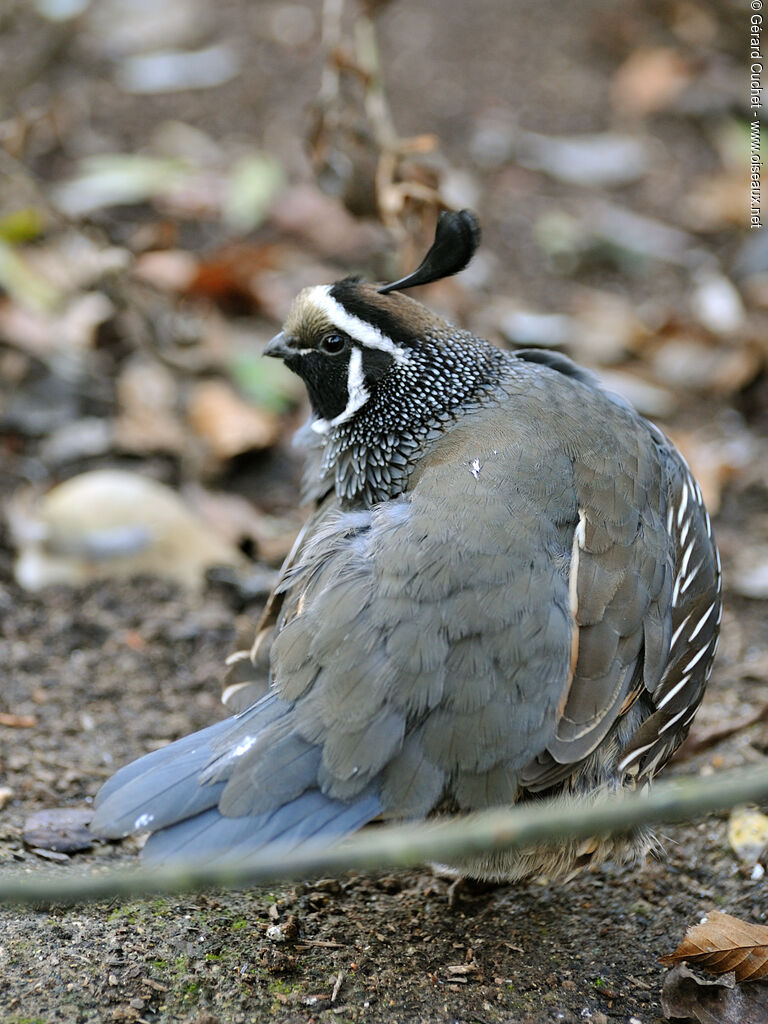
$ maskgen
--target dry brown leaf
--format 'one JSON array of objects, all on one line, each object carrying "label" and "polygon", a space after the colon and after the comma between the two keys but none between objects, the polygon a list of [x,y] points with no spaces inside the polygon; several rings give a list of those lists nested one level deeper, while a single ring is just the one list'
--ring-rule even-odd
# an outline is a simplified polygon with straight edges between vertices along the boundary
[{"label": "dry brown leaf", "polygon": [[120,374],[116,386],[117,399],[120,411],[115,423],[116,442],[120,449],[131,452],[144,453],[160,451],[178,453],[183,452],[185,445],[185,435],[184,430],[176,415],[177,387],[173,374],[159,362],[139,357],[129,361]]},{"label": "dry brown leaf", "polygon": [[20,350],[42,358],[48,358],[52,353],[64,351],[79,352],[89,349],[94,344],[99,326],[110,318],[114,311],[113,305],[101,291],[73,295],[63,306],[52,311],[34,310],[12,302],[3,302],[0,306],[0,337]]},{"label": "dry brown leaf", "polygon": [[744,200],[744,181],[747,173],[745,166],[739,165],[711,175],[703,175],[696,180],[690,192],[684,196],[681,205],[681,210],[686,226],[695,231],[715,231],[737,226],[741,228],[746,227],[746,214]]},{"label": "dry brown leaf", "polygon": [[304,517],[301,513],[293,514],[268,515],[238,494],[207,490],[197,483],[191,483],[184,488],[183,495],[195,512],[223,539],[235,547],[249,540],[255,548],[260,562],[279,563],[287,556],[301,527]]},{"label": "dry brown leaf", "polygon": [[281,431],[281,424],[279,418],[263,409],[248,405],[225,381],[209,380],[198,384],[191,397],[187,411],[190,423],[196,434],[204,440],[217,458],[225,460],[247,451],[269,448],[277,441]]},{"label": "dry brown leaf", "polygon": [[258,299],[254,286],[259,274],[274,267],[279,247],[266,244],[256,245],[244,242],[226,244],[198,262],[187,289],[192,295],[205,297],[221,305],[250,311],[258,308]]},{"label": "dry brown leaf", "polygon": [[643,343],[649,335],[649,330],[638,318],[631,303],[622,296],[595,289],[584,288],[574,293],[572,310],[575,321],[571,347],[573,358],[590,366],[606,366],[617,365],[625,360],[628,351],[641,349]]},{"label": "dry brown leaf", "polygon": [[723,490],[742,473],[745,467],[754,464],[757,444],[746,428],[724,436],[716,432],[704,438],[701,431],[667,430],[668,435],[682,453],[701,489],[710,514],[716,514],[720,509]]},{"label": "dry brown leaf", "polygon": [[737,982],[758,980],[768,975],[768,927],[747,922],[727,914],[713,910],[698,924],[688,930],[682,942],[674,952],[658,958],[667,967],[685,961],[695,964],[714,974],[721,974],[734,971]]},{"label": "dry brown leaf", "polygon": [[715,344],[691,332],[669,337],[651,356],[650,365],[655,378],[670,386],[705,394],[728,396],[740,391],[756,377],[762,368],[762,356],[757,350],[747,345],[736,347]]},{"label": "dry brown leaf", "polygon": [[388,239],[382,228],[370,221],[361,221],[353,216],[338,199],[326,195],[313,185],[302,184],[288,190],[275,200],[270,213],[270,220],[280,232],[296,236],[306,242],[322,257],[352,256],[359,259],[385,247]]},{"label": "dry brown leaf", "polygon": [[198,272],[198,260],[191,254],[181,250],[150,250],[137,257],[133,270],[134,276],[153,285],[160,290],[171,292],[181,292],[190,288]]},{"label": "dry brown leaf", "polygon": [[692,79],[691,68],[681,54],[673,49],[662,47],[640,48],[632,53],[617,72],[612,85],[611,94],[612,104],[619,113],[643,117],[669,108]]},{"label": "dry brown leaf", "polygon": [[661,995],[661,1006],[666,1019],[695,1021],[701,1024],[765,1024],[768,1007],[768,985],[764,982],[746,986],[736,986],[732,973],[713,978],[703,978],[683,965],[678,965],[666,975]]}]

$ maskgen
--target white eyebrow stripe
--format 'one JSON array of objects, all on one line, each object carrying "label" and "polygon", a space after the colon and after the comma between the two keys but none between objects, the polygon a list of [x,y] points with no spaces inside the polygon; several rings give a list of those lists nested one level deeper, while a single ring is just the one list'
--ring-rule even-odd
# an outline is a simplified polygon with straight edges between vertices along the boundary
[{"label": "white eyebrow stripe", "polygon": [[389,354],[398,363],[409,362],[408,352],[397,345],[378,328],[347,312],[341,304],[330,295],[331,285],[319,285],[309,289],[308,298],[337,327],[363,346],[380,350]]}]

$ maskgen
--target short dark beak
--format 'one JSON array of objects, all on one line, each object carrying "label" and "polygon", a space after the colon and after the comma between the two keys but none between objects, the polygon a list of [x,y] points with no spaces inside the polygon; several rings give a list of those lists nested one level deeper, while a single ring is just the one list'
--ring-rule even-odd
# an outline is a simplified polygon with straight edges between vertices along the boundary
[{"label": "short dark beak", "polygon": [[281,331],[270,340],[263,351],[263,355],[277,358],[286,359],[292,355],[295,355],[295,351],[290,347],[289,343],[291,339],[285,332]]}]

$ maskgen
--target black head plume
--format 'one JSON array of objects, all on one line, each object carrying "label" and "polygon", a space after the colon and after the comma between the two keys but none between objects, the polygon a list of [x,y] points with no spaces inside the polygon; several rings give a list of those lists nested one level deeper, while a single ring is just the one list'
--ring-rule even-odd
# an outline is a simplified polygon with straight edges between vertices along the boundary
[{"label": "black head plume", "polygon": [[477,217],[467,209],[456,212],[452,211],[443,211],[438,218],[433,244],[417,269],[410,274],[377,290],[383,294],[424,284],[456,274],[467,266],[479,246],[481,234],[480,226]]}]

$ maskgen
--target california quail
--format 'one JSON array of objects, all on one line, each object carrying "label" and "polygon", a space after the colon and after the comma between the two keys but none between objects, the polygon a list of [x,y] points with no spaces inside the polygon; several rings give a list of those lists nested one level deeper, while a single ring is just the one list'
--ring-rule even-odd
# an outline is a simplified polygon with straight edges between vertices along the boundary
[{"label": "california quail", "polygon": [[[432,248],[415,274],[382,288],[353,277],[302,291],[266,354],[281,358],[307,385],[313,413],[301,436],[310,446],[304,490],[315,509],[287,560],[262,619],[256,646],[269,651],[270,692],[240,713],[121,769],[100,791],[93,828],[107,837],[151,830],[144,854],[155,860],[244,858],[266,844],[338,838],[379,817],[415,819],[552,796],[568,800],[650,780],[686,736],[710,674],[721,615],[720,566],[701,492],[680,454],[660,431],[564,356],[535,350],[505,352],[442,319],[400,291],[463,269],[477,247],[478,229],[472,213],[443,213]],[[648,842],[639,834],[619,842],[563,843],[525,853],[498,854],[459,865],[465,875],[497,879],[569,872],[586,857],[627,856]]]}]

